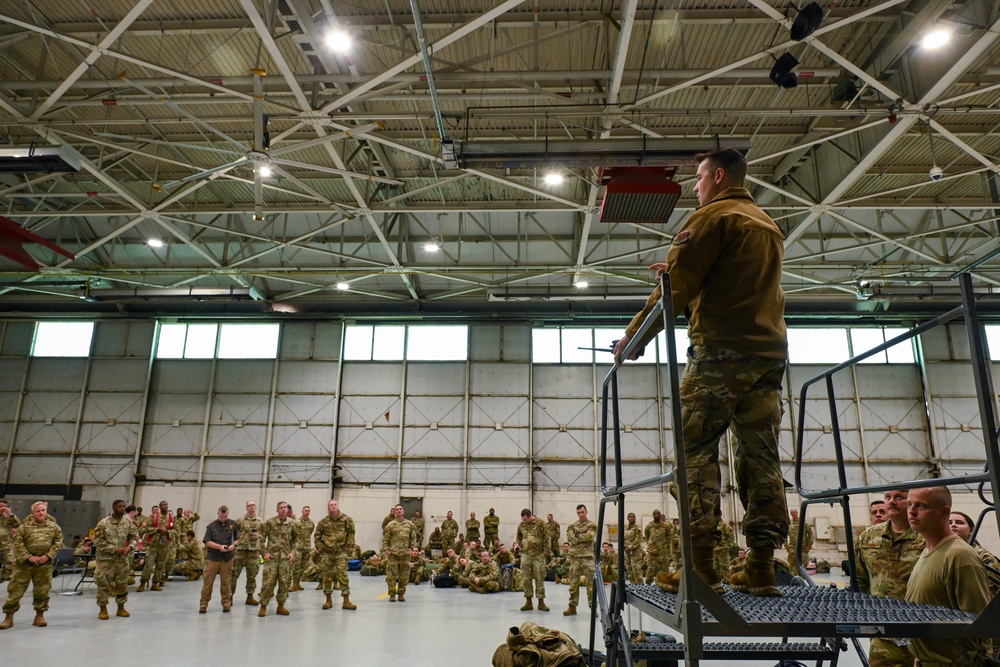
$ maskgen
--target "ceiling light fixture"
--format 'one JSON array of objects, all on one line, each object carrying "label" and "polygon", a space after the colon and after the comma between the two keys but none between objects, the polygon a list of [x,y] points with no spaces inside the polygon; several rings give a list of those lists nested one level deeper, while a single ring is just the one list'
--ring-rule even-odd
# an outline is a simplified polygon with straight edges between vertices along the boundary
[{"label": "ceiling light fixture", "polygon": [[585,280],[579,280],[575,283],[575,287],[578,289],[586,289],[589,287],[589,283]]},{"label": "ceiling light fixture", "polygon": [[553,186],[557,186],[562,184],[565,180],[564,176],[561,172],[551,171],[543,175],[543,180],[546,185]]},{"label": "ceiling light fixture", "polygon": [[326,36],[326,44],[334,52],[343,54],[350,51],[353,44],[353,40],[350,33],[340,28],[334,28],[329,31]]},{"label": "ceiling light fixture", "polygon": [[440,245],[435,241],[428,241],[423,246],[424,250],[428,252],[436,252],[440,249]]},{"label": "ceiling light fixture", "polygon": [[265,163],[263,163],[258,166],[259,173],[262,178],[269,178],[273,175],[273,171],[270,165]]},{"label": "ceiling light fixture", "polygon": [[349,283],[345,282],[338,282],[336,285],[336,289],[340,291],[347,291],[351,288],[350,287]]},{"label": "ceiling light fixture", "polygon": [[942,47],[950,41],[951,37],[951,30],[941,27],[936,27],[924,35],[921,41],[921,46],[926,49],[937,49]]},{"label": "ceiling light fixture", "polygon": [[160,239],[156,238],[152,238],[147,241],[147,246],[154,248],[161,248],[166,244]]}]

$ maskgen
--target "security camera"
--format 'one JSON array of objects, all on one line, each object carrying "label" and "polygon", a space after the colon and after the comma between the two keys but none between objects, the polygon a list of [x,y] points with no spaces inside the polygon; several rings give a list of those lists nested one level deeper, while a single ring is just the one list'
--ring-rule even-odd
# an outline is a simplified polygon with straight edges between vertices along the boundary
[{"label": "security camera", "polygon": [[929,172],[929,176],[932,181],[937,181],[941,180],[944,174],[943,169],[936,165],[933,165]]}]

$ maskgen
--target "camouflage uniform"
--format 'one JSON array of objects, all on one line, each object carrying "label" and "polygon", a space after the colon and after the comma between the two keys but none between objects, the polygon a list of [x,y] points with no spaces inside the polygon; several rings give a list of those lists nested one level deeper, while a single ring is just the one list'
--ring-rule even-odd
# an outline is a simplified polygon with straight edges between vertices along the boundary
[{"label": "camouflage uniform", "polygon": [[420,544],[423,545],[423,539],[425,532],[425,527],[426,523],[424,517],[415,517],[410,520],[416,530]]},{"label": "camouflage uniform", "polygon": [[544,582],[546,574],[546,554],[548,550],[549,540],[545,524],[536,517],[530,522],[521,521],[518,525],[516,536],[516,541],[520,544],[521,562],[521,567],[523,578],[523,591],[526,598],[530,599],[534,594],[540,600],[544,600],[545,596]]},{"label": "camouflage uniform", "polygon": [[617,580],[617,551],[612,551],[608,552],[602,551],[600,562],[601,562],[602,581],[611,583]]},{"label": "camouflage uniform", "polygon": [[178,545],[176,552],[177,561],[174,566],[175,571],[183,575],[189,575],[193,573],[199,573],[203,571],[205,566],[205,555],[201,543],[196,540],[188,541],[186,539]]},{"label": "camouflage uniform", "polygon": [[195,522],[199,521],[201,517],[198,513],[192,512],[191,517],[181,516],[176,517],[175,522],[175,526],[178,537],[178,542],[182,542],[188,531],[193,531]]},{"label": "camouflage uniform", "polygon": [[594,550],[597,525],[588,520],[574,522],[567,527],[567,540],[570,546],[570,559],[571,567],[569,575],[569,603],[572,608],[578,606],[581,581],[585,582],[589,607],[592,603],[593,589],[595,573],[595,557]]},{"label": "camouflage uniform", "polygon": [[[978,542],[971,545],[979,556],[985,566],[996,571],[1000,571],[1000,563],[994,555],[984,548]],[[991,597],[995,597],[1000,588],[993,580],[990,576],[987,576],[987,582]],[[998,576],[996,574],[988,573],[994,577]]]},{"label": "camouflage uniform", "polygon": [[[173,564],[175,530],[169,528],[170,514],[165,516],[159,514],[156,527],[152,518],[145,524],[143,541],[145,545],[145,563],[141,577],[141,584],[144,585],[152,579],[153,584],[162,585],[171,573]],[[162,527],[167,532],[159,532]]]},{"label": "camouflage uniform", "polygon": [[668,559],[669,563],[669,569],[675,571],[681,569],[681,558],[680,535],[679,528],[671,523],[669,555]]},{"label": "camouflage uniform", "polygon": [[[20,609],[20,600],[26,591],[29,583],[33,584],[33,607],[38,614],[48,611],[49,597],[52,581],[53,563],[60,549],[64,547],[63,534],[57,523],[49,517],[47,521],[40,524],[32,518],[28,518],[19,526],[12,545],[15,564],[11,580],[7,589],[7,598],[2,610],[5,614],[14,614]],[[47,563],[40,565],[34,565],[28,562],[28,557],[48,555]]]},{"label": "camouflage uniform", "polygon": [[420,546],[415,528],[409,520],[396,521],[395,519],[384,528],[381,549],[386,555],[385,572],[390,599],[395,599],[395,595],[404,596],[408,580],[410,549],[415,546]]},{"label": "camouflage uniform", "polygon": [[557,557],[559,556],[560,546],[559,544],[561,532],[561,527],[559,523],[554,520],[546,522],[546,531],[549,538],[549,547],[552,555]]},{"label": "camouflage uniform", "polygon": [[[238,540],[234,555],[230,587],[234,593],[237,589],[237,584],[241,571],[246,567],[246,583],[245,587],[248,598],[252,598],[256,588],[256,579],[258,574],[262,542],[260,534],[264,521],[258,516],[251,518],[245,515],[236,520]],[[252,534],[255,529],[258,533],[258,537],[254,538]]]},{"label": "camouflage uniform", "polygon": [[731,549],[737,546],[733,529],[727,521],[720,521],[719,527],[722,534],[720,542],[714,551],[715,571],[727,581],[726,574],[728,574],[731,557]]},{"label": "camouflage uniform", "polygon": [[499,528],[500,518],[495,514],[487,514],[483,519],[483,530],[485,542],[490,545],[492,544],[492,540],[499,537]]},{"label": "camouflage uniform", "polygon": [[274,595],[275,587],[277,585],[277,601],[280,608],[287,599],[293,563],[288,561],[288,556],[295,553],[298,545],[297,522],[287,516],[283,522],[280,517],[276,516],[263,523],[260,532],[260,557],[270,554],[271,560],[265,559],[260,601],[261,607],[266,607]]},{"label": "camouflage uniform", "polygon": [[296,560],[294,566],[294,577],[297,579],[302,579],[310,562],[310,556],[312,549],[312,536],[315,529],[315,524],[311,518],[301,518],[297,520],[297,533]]},{"label": "camouflage uniform", "polygon": [[13,553],[13,538],[10,537],[10,531],[18,527],[20,522],[15,514],[11,513],[10,516],[0,515],[0,567],[3,571],[0,577],[0,581],[8,579],[12,576],[15,563]]},{"label": "camouflage uniform", "polygon": [[[481,562],[474,566],[469,576],[469,591],[486,594],[499,592],[502,588],[501,581],[501,573],[500,568],[496,563],[491,561],[489,564]],[[479,583],[475,583],[475,578],[479,578]]]},{"label": "camouflage uniform", "polygon": [[626,566],[627,577],[630,582],[636,584],[643,584],[643,576],[642,569],[645,559],[643,548],[643,529],[637,524],[628,527],[625,532]]},{"label": "camouflage uniform", "polygon": [[[787,564],[790,571],[793,576],[799,576],[799,564],[796,557],[796,552],[799,526],[798,522],[792,522],[789,528],[789,532],[785,548],[787,552]],[[809,561],[809,553],[814,542],[814,534],[810,525],[806,524],[803,540],[803,557],[807,564]]]},{"label": "camouflage uniform", "polygon": [[355,545],[355,523],[351,517],[341,512],[336,519],[328,514],[318,522],[314,536],[315,548],[319,553],[320,579],[323,583],[325,595],[332,595],[334,581],[338,582],[342,597],[347,598],[350,593],[347,564],[349,552]]},{"label": "camouflage uniform", "polygon": [[459,527],[457,521],[453,519],[445,519],[440,526],[441,534],[442,550],[445,552],[454,545],[457,536],[459,532]]},{"label": "camouflage uniform", "polygon": [[123,606],[127,602],[128,594],[127,584],[132,556],[132,552],[128,551],[123,555],[116,554],[116,549],[128,546],[134,547],[139,538],[135,525],[128,517],[124,516],[119,519],[112,514],[101,520],[97,525],[94,532],[94,544],[96,556],[96,568],[94,577],[97,588],[97,605],[105,608],[111,595],[114,594],[118,605]]},{"label": "camouflage uniform", "polygon": [[469,518],[465,523],[466,533],[465,531],[466,541],[470,542],[480,540],[480,520]]},{"label": "camouflage uniform", "polygon": [[[856,570],[860,592],[898,599],[904,599],[908,580],[915,564],[926,545],[924,538],[910,528],[901,534],[892,531],[890,520],[865,529],[859,538],[856,547]],[[898,646],[890,639],[872,638],[869,653],[870,667],[912,667],[913,660],[906,648]]]},{"label": "camouflage uniform", "polygon": [[408,565],[409,573],[408,581],[417,585],[426,579],[426,569],[427,559],[421,550],[415,557],[411,552]]},{"label": "camouflage uniform", "polygon": [[673,525],[664,517],[658,522],[654,520],[645,526],[646,556],[646,584],[652,584],[659,572],[670,572],[671,550],[671,544],[675,531]]}]

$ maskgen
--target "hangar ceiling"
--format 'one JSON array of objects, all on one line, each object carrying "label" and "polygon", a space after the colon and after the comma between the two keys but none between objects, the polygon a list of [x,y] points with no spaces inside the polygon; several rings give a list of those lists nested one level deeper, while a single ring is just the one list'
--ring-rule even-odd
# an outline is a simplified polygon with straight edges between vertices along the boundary
[{"label": "hangar ceiling", "polygon": [[[353,0],[105,0],[94,2],[23,0],[0,9],[0,148],[71,147],[80,159],[79,172],[0,173],[0,215],[75,255],[73,260],[41,245],[27,245],[38,270],[0,258],[0,310],[81,311],[199,308],[297,312],[366,310],[483,311],[513,303],[519,308],[631,309],[623,303],[649,292],[650,272],[694,205],[691,155],[678,161],[682,196],[672,215],[661,223],[601,223],[598,164],[567,168],[563,185],[544,183],[546,142],[662,143],[749,146],[750,188],[787,234],[784,285],[792,305],[852,312],[950,297],[956,272],[971,270],[979,286],[1000,286],[1000,189],[997,184],[1000,116],[1000,5],[995,1],[850,0],[824,5],[822,26],[801,42],[789,36],[796,5],[772,0]],[[484,145],[534,148],[539,158],[509,166],[454,164],[449,141],[464,155]],[[796,88],[781,88],[768,76],[786,51],[798,60]],[[353,47],[343,55],[327,46],[326,32],[334,26],[354,36]],[[923,35],[935,27],[951,30],[951,42],[935,51],[918,45]],[[275,168],[270,178],[258,172],[264,162]]]}]

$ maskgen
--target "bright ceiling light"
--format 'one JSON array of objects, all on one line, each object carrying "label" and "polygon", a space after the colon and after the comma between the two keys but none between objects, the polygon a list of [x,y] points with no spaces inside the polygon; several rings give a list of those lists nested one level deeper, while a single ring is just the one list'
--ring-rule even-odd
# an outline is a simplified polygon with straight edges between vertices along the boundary
[{"label": "bright ceiling light", "polygon": [[942,28],[938,27],[933,29],[924,35],[921,41],[921,46],[926,49],[936,49],[940,48],[949,42],[951,37],[951,31],[946,28]]},{"label": "bright ceiling light", "polygon": [[346,53],[351,50],[353,44],[353,40],[349,32],[339,28],[329,30],[326,36],[326,44],[331,50],[337,53]]},{"label": "bright ceiling light", "polygon": [[440,245],[434,241],[430,241],[425,243],[423,247],[425,251],[430,252],[436,252],[440,249]]},{"label": "bright ceiling light", "polygon": [[157,238],[152,238],[147,241],[147,246],[154,248],[160,248],[165,245],[163,241]]},{"label": "bright ceiling light", "polygon": [[260,176],[263,178],[270,178],[273,172],[271,166],[267,164],[261,164],[258,168]]},{"label": "bright ceiling light", "polygon": [[336,289],[340,291],[347,291],[351,288],[350,287],[349,283],[345,282],[338,282],[336,285]]},{"label": "bright ceiling light", "polygon": [[563,173],[552,171],[554,172],[548,172],[544,175],[543,180],[546,185],[553,186],[557,186],[562,184],[565,179]]},{"label": "bright ceiling light", "polygon": [[575,283],[575,287],[579,289],[585,289],[589,287],[589,283],[585,280],[579,280]]}]

